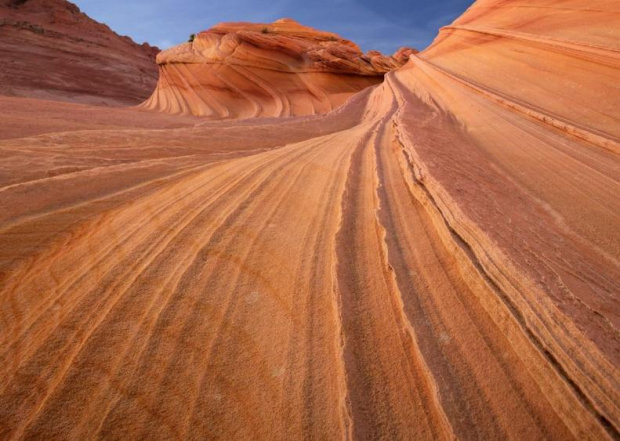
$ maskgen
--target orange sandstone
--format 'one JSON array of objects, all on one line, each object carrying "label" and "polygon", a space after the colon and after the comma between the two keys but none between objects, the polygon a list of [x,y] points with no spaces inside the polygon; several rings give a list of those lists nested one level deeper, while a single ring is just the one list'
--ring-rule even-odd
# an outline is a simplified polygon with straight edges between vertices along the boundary
[{"label": "orange sandstone", "polygon": [[[403,51],[394,58],[407,64],[325,114],[293,117],[214,120],[131,109],[104,109],[74,104],[0,98],[0,158],[0,415],[0,439],[484,439],[615,440],[620,436],[620,362],[620,195],[618,58],[616,30],[620,28],[620,13],[612,1],[479,0],[420,55]],[[269,25],[227,24],[199,36],[195,42],[162,54],[162,80],[150,103],[161,110],[234,117],[327,111],[335,102],[319,94],[320,77],[336,88],[354,78],[380,80],[368,71],[388,71],[392,62],[371,52],[364,63],[353,45],[287,21]],[[226,87],[218,88],[215,72],[225,72]],[[302,78],[314,88],[299,92]],[[193,63],[221,58],[216,64]]]},{"label": "orange sandstone", "polygon": [[237,118],[304,115],[327,112],[337,107],[358,91],[381,82],[384,74],[404,64],[407,54],[414,53],[412,49],[398,51],[396,59],[373,51],[363,54],[357,45],[332,33],[320,31],[302,25],[291,19],[282,19],[270,24],[238,23],[224,23],[197,34],[192,42],[185,43],[160,53],[157,58],[160,69],[159,84],[151,97],[141,107],[172,113],[190,114],[215,118]]}]

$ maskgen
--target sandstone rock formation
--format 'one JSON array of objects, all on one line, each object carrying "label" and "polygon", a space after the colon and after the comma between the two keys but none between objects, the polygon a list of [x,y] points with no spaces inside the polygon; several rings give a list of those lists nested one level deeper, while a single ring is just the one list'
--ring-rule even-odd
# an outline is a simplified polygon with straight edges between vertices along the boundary
[{"label": "sandstone rock formation", "polygon": [[153,59],[159,50],[146,44],[138,45],[129,38],[117,35],[107,26],[94,21],[80,11],[78,7],[66,0],[0,0],[0,94],[4,95],[50,99],[96,104],[123,105],[138,104],[150,95],[157,81],[157,69]]},{"label": "sandstone rock formation", "polygon": [[160,68],[160,76],[157,88],[149,100],[142,104],[144,108],[172,113],[190,114],[215,118],[244,118],[262,116],[285,116],[324,113],[338,106],[355,93],[369,86],[380,83],[385,73],[401,66],[414,49],[402,49],[396,58],[385,56],[373,50],[364,55],[357,45],[332,33],[320,31],[302,25],[291,19],[282,19],[270,24],[240,23],[224,23],[196,35],[194,40],[162,52],[156,57]]},{"label": "sandstone rock formation", "polygon": [[11,122],[53,113],[76,127],[48,134],[24,122],[13,138],[0,141],[0,369],[0,439],[199,439],[614,440],[620,437],[620,362],[620,196],[618,54],[619,11],[612,2],[589,0],[479,0],[423,53],[411,56],[404,68],[386,74],[384,83],[358,93],[331,113],[298,117],[215,121],[125,109],[105,109],[108,127],[91,127],[82,105],[49,102],[20,116],[0,97],[0,114],[15,115]]}]

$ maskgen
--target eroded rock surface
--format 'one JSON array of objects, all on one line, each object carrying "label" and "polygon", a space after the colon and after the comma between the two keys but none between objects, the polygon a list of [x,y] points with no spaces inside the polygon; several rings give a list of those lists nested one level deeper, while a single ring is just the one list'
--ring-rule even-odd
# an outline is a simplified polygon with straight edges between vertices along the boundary
[{"label": "eroded rock surface", "polygon": [[59,100],[93,104],[124,105],[138,104],[148,97],[155,87],[157,79],[157,69],[154,59],[159,50],[147,44],[138,45],[129,38],[119,36],[107,26],[93,20],[83,13],[74,4],[64,0],[0,0],[0,94],[4,95]]},{"label": "eroded rock surface", "polygon": [[[335,110],[321,115],[217,121],[129,109],[105,109],[65,103],[25,104],[18,109],[14,98],[0,100],[0,124],[17,128],[0,143],[0,439],[189,439],[618,440],[620,423],[620,337],[620,192],[618,58],[616,34],[620,17],[613,1],[486,0],[475,3],[454,25],[443,29],[430,49],[409,57],[405,67],[385,74],[385,82],[356,94]],[[324,54],[295,66],[285,53],[274,60],[271,48],[262,63],[282,61],[286,69],[325,65]],[[257,59],[258,47],[236,42],[234,60]],[[220,43],[202,49],[219,53],[229,28],[205,36]],[[370,64],[339,61],[358,74]],[[187,45],[182,51],[188,58],[204,56]],[[53,119],[44,127],[32,125],[32,118]],[[279,81],[299,74],[277,70]]]},{"label": "eroded rock surface", "polygon": [[190,114],[215,118],[247,118],[251,117],[304,115],[328,112],[362,89],[381,82],[384,74],[403,65],[409,54],[417,52],[412,49],[402,49],[393,58],[374,51],[363,54],[357,45],[334,34],[304,26],[291,19],[282,19],[270,24],[242,23],[224,23],[196,35],[194,40],[162,52],[156,57],[161,71],[157,89],[143,107],[164,112]]}]

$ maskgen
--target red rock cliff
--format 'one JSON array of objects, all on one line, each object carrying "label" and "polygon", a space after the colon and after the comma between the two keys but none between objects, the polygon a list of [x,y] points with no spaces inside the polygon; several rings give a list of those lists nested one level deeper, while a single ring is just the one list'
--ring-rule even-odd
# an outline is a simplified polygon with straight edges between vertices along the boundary
[{"label": "red rock cliff", "polygon": [[157,69],[154,59],[159,50],[146,44],[138,45],[129,38],[117,35],[106,25],[96,22],[80,11],[77,6],[64,0],[0,0],[0,94],[7,95],[61,100],[97,104],[123,105],[140,103],[151,93],[157,81]]}]

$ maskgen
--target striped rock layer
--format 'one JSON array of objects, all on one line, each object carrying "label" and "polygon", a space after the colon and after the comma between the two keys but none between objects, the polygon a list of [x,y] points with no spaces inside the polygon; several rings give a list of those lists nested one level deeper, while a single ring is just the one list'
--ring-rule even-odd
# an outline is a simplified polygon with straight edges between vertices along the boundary
[{"label": "striped rock layer", "polygon": [[363,54],[357,45],[334,34],[303,26],[291,19],[282,19],[270,24],[224,23],[196,35],[192,42],[185,43],[160,53],[157,58],[160,70],[159,82],[151,97],[143,104],[143,108],[176,114],[187,114],[216,118],[276,117],[325,113],[337,107],[354,94],[367,87],[380,83],[385,73],[403,65],[414,50],[406,48],[399,50],[393,58],[373,51]]},{"label": "striped rock layer", "polygon": [[[216,121],[124,109],[101,109],[75,105],[12,101],[0,107],[3,139],[0,143],[0,415],[0,439],[191,439],[614,440],[619,438],[620,282],[619,39],[620,11],[614,2],[591,0],[479,0],[451,26],[443,29],[431,47],[330,113],[282,119],[270,118]],[[40,127],[50,113],[57,118]]]},{"label": "striped rock layer", "polygon": [[157,69],[155,58],[160,49],[146,44],[138,45],[128,37],[118,35],[107,26],[92,19],[81,11],[75,4],[65,0],[0,0],[0,95],[66,101],[94,105],[117,106],[137,105],[149,97],[157,82]]}]

